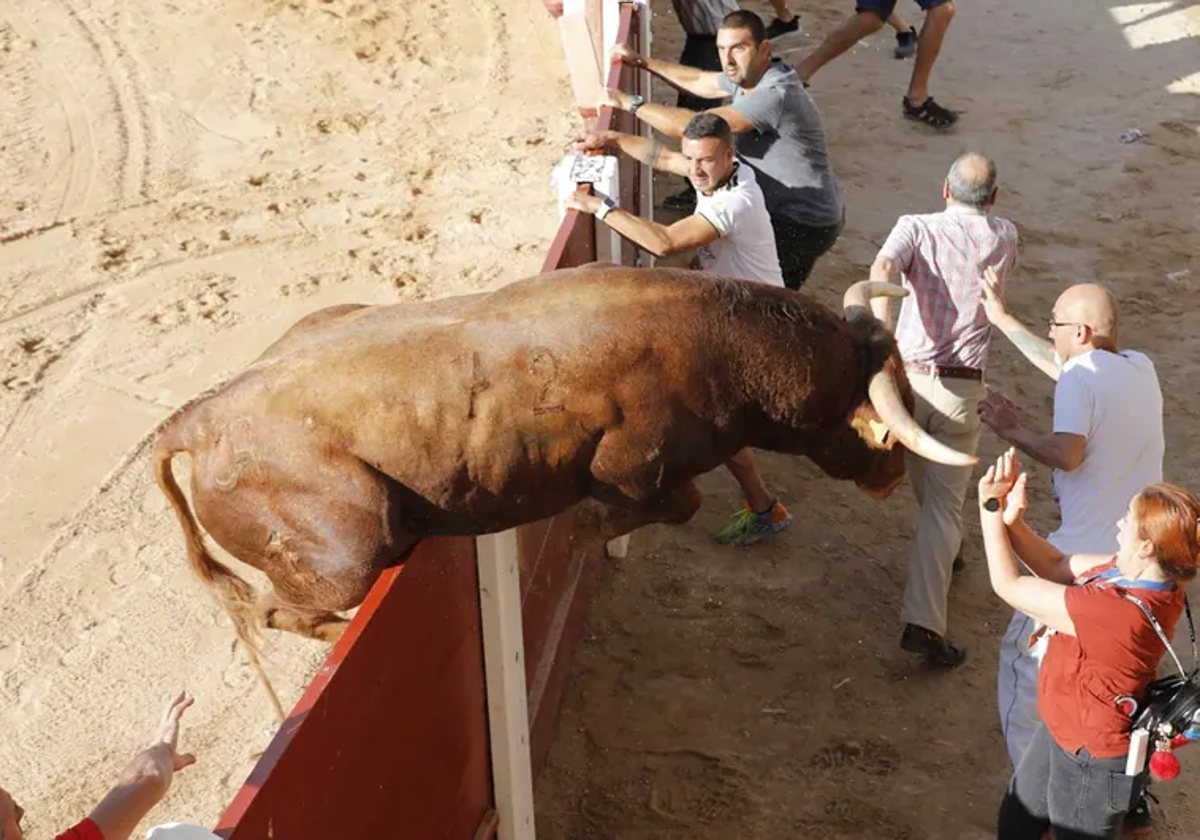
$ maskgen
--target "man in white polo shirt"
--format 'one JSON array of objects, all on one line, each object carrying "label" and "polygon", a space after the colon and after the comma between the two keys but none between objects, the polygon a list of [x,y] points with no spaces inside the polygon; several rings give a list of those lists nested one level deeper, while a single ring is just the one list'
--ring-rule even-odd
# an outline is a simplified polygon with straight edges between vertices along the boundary
[{"label": "man in white polo shirt", "polygon": [[[664,147],[656,140],[609,131],[590,134],[577,144],[577,149],[619,152],[658,169],[687,177],[698,194],[694,213],[669,225],[644,219],[601,196],[571,193],[565,202],[569,208],[593,214],[624,237],[659,257],[696,249],[695,267],[716,274],[784,287],[770,218],[753,170],[736,159],[731,128],[723,118],[707,111],[691,118],[684,132],[679,153]],[[718,542],[746,546],[785,529],[792,517],[767,488],[756,467],[750,449],[743,449],[726,464],[739,483],[745,496],[745,507],[735,515],[733,523],[718,534]]]}]

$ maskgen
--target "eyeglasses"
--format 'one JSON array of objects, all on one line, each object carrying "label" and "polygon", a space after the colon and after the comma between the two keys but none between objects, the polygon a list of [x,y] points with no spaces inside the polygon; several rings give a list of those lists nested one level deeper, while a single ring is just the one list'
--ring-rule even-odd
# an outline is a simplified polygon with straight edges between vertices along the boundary
[{"label": "eyeglasses", "polygon": [[1091,328],[1087,324],[1080,322],[1058,322],[1052,318],[1048,320],[1048,327],[1052,330],[1058,327],[1065,326],[1082,326]]}]

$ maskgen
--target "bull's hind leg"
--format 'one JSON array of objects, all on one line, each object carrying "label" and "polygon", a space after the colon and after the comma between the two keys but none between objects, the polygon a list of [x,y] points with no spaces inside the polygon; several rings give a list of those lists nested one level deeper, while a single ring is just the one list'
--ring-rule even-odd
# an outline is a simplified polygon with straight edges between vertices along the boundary
[{"label": "bull's hind leg", "polygon": [[264,626],[306,637],[333,643],[339,639],[349,623],[347,619],[333,612],[299,607],[282,601],[276,592],[273,590],[259,598],[257,606]]},{"label": "bull's hind leg", "polygon": [[[303,452],[265,464],[228,491],[201,486],[194,493],[196,509],[212,537],[230,553],[266,573],[275,590],[258,600],[259,615],[267,627],[332,642],[341,636],[347,620],[336,614],[359,606],[383,569],[400,562],[418,539],[400,531],[394,482],[352,456]],[[277,446],[284,449],[290,442],[277,441]]]}]

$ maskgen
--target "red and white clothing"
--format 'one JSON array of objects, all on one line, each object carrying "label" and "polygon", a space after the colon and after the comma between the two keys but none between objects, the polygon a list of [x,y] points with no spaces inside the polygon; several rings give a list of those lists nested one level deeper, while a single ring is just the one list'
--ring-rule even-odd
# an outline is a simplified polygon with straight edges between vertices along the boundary
[{"label": "red and white clothing", "polygon": [[54,840],[105,840],[104,836],[94,821],[89,818],[86,818],[63,833],[58,835]]},{"label": "red and white clothing", "polygon": [[[1066,608],[1075,627],[1075,636],[1055,632],[1049,638],[1039,681],[1039,710],[1049,733],[1063,750],[1074,755],[1084,746],[1092,757],[1103,759],[1124,757],[1129,751],[1131,721],[1116,704],[1117,697],[1129,696],[1140,700],[1155,677],[1158,662],[1167,651],[1148,618],[1135,603],[1122,596],[1120,578],[1096,579],[1098,574],[1115,570],[1113,561],[1091,569],[1066,590]],[[1184,590],[1177,586],[1167,589],[1137,587],[1126,590],[1146,605],[1170,640],[1184,606]]]},{"label": "red and white clothing", "polygon": [[[973,208],[952,205],[942,212],[901,216],[879,252],[894,263],[909,294],[902,299],[894,333],[916,398],[914,420],[936,439],[962,452],[975,453],[982,428],[976,407],[984,394],[983,374],[991,332],[982,303],[983,269],[993,267],[1001,278],[1001,294],[1017,260],[1018,234],[1013,223]],[[947,601],[953,561],[962,542],[962,510],[973,468],[937,464],[907,453],[908,475],[920,508],[902,603],[901,620],[945,636],[947,629]],[[931,364],[948,370],[930,369]]]},{"label": "red and white clothing", "polygon": [[1012,222],[969,207],[951,206],[939,213],[901,216],[879,253],[891,259],[901,272],[903,286],[911,292],[902,302],[894,333],[905,361],[981,369],[985,368],[991,330],[981,300],[983,270],[987,267],[995,268],[1003,285],[1017,261],[1018,232]]}]

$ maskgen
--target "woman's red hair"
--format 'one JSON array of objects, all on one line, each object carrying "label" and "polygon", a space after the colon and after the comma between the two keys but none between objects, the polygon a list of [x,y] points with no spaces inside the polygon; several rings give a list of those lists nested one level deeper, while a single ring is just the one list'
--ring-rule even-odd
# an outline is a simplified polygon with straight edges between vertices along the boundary
[{"label": "woman's red hair", "polygon": [[1146,487],[1135,499],[1133,507],[1139,526],[1139,538],[1148,540],[1154,545],[1160,567],[1169,579],[1180,582],[1189,581],[1197,575],[1197,564],[1200,559],[1200,500],[1180,486],[1169,483],[1159,483]]}]

